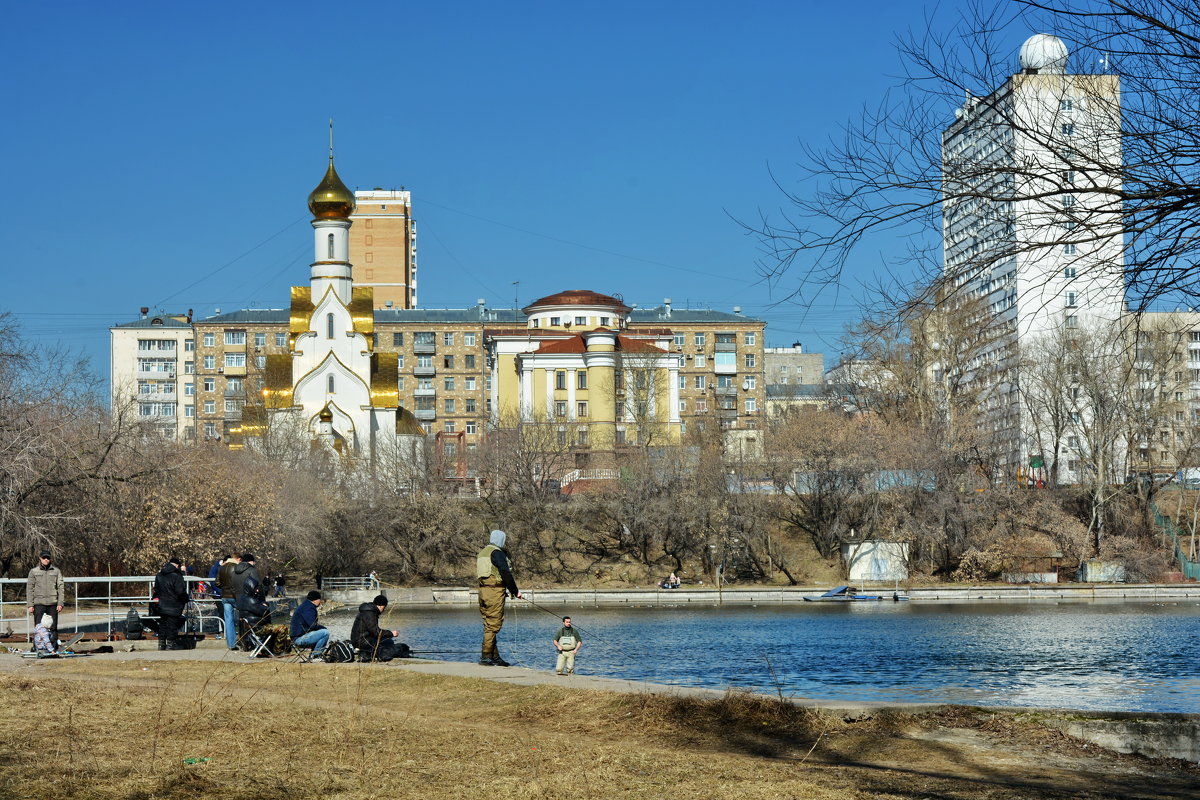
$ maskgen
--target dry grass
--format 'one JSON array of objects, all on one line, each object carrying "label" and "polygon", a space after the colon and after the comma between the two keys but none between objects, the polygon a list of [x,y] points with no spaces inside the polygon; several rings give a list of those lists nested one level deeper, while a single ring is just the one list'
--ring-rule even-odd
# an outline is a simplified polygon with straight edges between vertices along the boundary
[{"label": "dry grass", "polygon": [[[997,770],[996,760],[905,735],[921,726],[899,714],[852,722],[755,696],[732,692],[719,701],[502,685],[486,681],[406,672],[402,667],[320,665],[78,661],[0,675],[0,797],[147,800],[154,798],[473,798],[492,796],[515,800],[580,796],[594,797],[781,798],[1170,797],[1170,782],[1159,782],[1161,795],[1130,793],[1131,783],[1112,784],[1095,763],[1065,792],[1062,771]],[[1007,764],[1022,752],[1009,748],[1002,753]],[[208,762],[185,766],[187,758],[209,758]]]}]

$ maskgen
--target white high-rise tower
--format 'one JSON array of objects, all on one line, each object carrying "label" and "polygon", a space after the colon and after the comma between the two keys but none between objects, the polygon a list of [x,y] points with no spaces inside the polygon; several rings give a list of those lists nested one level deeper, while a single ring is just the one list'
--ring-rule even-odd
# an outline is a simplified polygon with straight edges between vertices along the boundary
[{"label": "white high-rise tower", "polygon": [[1037,451],[1028,434],[1030,426],[1019,397],[1021,348],[1044,336],[1120,319],[1124,310],[1122,219],[1120,201],[1115,198],[1121,184],[1120,93],[1118,77],[1110,74],[1072,74],[1067,71],[1068,49],[1058,37],[1039,33],[1026,40],[1020,51],[1020,71],[987,97],[970,97],[956,112],[956,121],[943,132],[943,237],[946,290],[951,303],[975,302],[987,328],[985,345],[969,368],[969,379],[985,408],[984,425],[1003,442],[1013,469]]}]

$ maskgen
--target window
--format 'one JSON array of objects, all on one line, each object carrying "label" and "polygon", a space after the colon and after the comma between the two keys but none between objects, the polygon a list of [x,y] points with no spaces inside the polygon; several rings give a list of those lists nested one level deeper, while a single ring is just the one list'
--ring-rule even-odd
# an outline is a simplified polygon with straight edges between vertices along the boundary
[{"label": "window", "polygon": [[393,347],[402,347],[404,344],[404,332],[396,332],[392,334],[392,341]]},{"label": "window", "polygon": [[443,345],[449,347],[454,346],[455,334],[452,332],[443,332]]},{"label": "window", "polygon": [[757,383],[757,376],[747,376],[744,382],[746,390],[755,390]]},{"label": "window", "polygon": [[736,371],[736,352],[717,352],[714,356],[714,365],[718,368],[731,368]]},{"label": "window", "polygon": [[211,347],[215,345],[215,334],[211,332],[207,332],[203,334],[203,345],[206,347]]},{"label": "window", "polygon": [[331,374],[327,376],[327,385],[326,390],[328,394],[335,394],[335,376]]},{"label": "window", "polygon": [[1072,186],[1075,184],[1076,172],[1073,170],[1066,170],[1062,172],[1062,181],[1065,186]]},{"label": "window", "polygon": [[455,388],[455,378],[452,376],[446,376],[443,381],[444,385],[444,389],[448,391],[453,391]]},{"label": "window", "polygon": [[185,396],[194,396],[195,392],[195,385],[192,381],[184,384],[184,392]]},{"label": "window", "polygon": [[468,391],[472,391],[476,390],[476,377],[468,377],[464,379],[464,389]]},{"label": "window", "polygon": [[538,328],[539,326],[539,320],[536,318],[534,318],[530,320],[530,326],[533,328]]},{"label": "window", "polygon": [[717,377],[717,388],[732,388],[736,386],[736,376],[726,375],[721,375]]},{"label": "window", "polygon": [[694,376],[694,388],[702,390],[706,388],[706,376],[702,375]]},{"label": "window", "polygon": [[262,347],[266,346],[266,333],[254,333],[254,347]]},{"label": "window", "polygon": [[694,359],[694,366],[697,368],[706,368],[707,360],[706,356],[703,354],[697,354]]},{"label": "window", "polygon": [[1076,267],[1067,267],[1063,269],[1063,277],[1067,279],[1074,279],[1076,276]]},{"label": "window", "polygon": [[1076,199],[1074,195],[1070,194],[1066,194],[1062,196],[1062,203],[1063,207],[1073,207],[1076,203]]},{"label": "window", "polygon": [[414,345],[429,345],[431,346],[435,344],[434,333],[432,332],[419,332],[414,333],[413,340]]},{"label": "window", "polygon": [[215,413],[215,401],[211,400],[207,400],[203,402],[204,413],[209,414]]},{"label": "window", "polygon": [[562,446],[567,444],[567,433],[565,429],[560,427],[557,431],[557,444]]},{"label": "window", "polygon": [[550,326],[555,327],[561,326],[561,317],[551,317],[549,322]]},{"label": "window", "polygon": [[1079,412],[1070,412],[1070,418],[1071,422],[1076,423],[1080,423],[1081,419]]},{"label": "window", "polygon": [[707,398],[699,398],[695,400],[695,411],[698,413],[707,413]]},{"label": "window", "polygon": [[185,418],[194,418],[195,413],[195,409],[194,405],[184,405],[184,414]]},{"label": "window", "polygon": [[254,361],[255,359],[255,364],[258,369],[265,369],[266,363],[266,356],[262,355],[256,355]]},{"label": "window", "polygon": [[275,345],[277,347],[285,347],[287,344],[287,333],[276,333],[274,337]]},{"label": "window", "polygon": [[203,391],[208,392],[215,391],[215,378],[203,378]]},{"label": "window", "polygon": [[705,345],[706,333],[694,333],[694,346],[698,348],[704,347]]},{"label": "window", "polygon": [[444,368],[449,369],[453,369],[455,362],[455,357],[452,355],[445,355],[443,359],[443,364]]},{"label": "window", "polygon": [[608,327],[610,324],[610,318],[606,316],[602,316],[600,319],[600,326],[604,327]]},{"label": "window", "polygon": [[1068,243],[1063,245],[1062,249],[1063,255],[1077,255],[1077,245],[1073,243]]},{"label": "window", "polygon": [[685,343],[685,334],[681,333],[675,333],[673,336],[674,343],[677,348],[682,348]]},{"label": "window", "polygon": [[754,346],[756,343],[756,332],[748,332],[744,334],[744,346]]},{"label": "window", "polygon": [[[444,432],[448,433],[452,433],[456,432],[456,423],[453,421],[448,421],[444,423]],[[453,456],[457,456],[457,449],[452,443],[447,443],[444,445],[447,455]]]},{"label": "window", "polygon": [[484,377],[484,390],[490,392],[492,388],[492,379],[490,375]]},{"label": "window", "polygon": [[1073,99],[1062,99],[1060,102],[1060,110],[1065,111],[1069,111],[1073,110]]},{"label": "window", "polygon": [[243,378],[237,377],[227,379],[226,384],[226,394],[233,393],[241,393],[244,388]]},{"label": "window", "polygon": [[1073,123],[1062,123],[1060,128],[1062,135],[1067,136],[1073,136],[1075,127]]},{"label": "window", "polygon": [[715,338],[716,344],[736,344],[736,334],[730,333],[718,333]]},{"label": "window", "polygon": [[620,445],[626,444],[626,430],[622,427],[618,427],[615,432],[615,444]]},{"label": "window", "polygon": [[217,438],[216,424],[211,422],[206,422],[204,425],[204,431],[205,437],[210,438]]},{"label": "window", "polygon": [[566,417],[566,401],[555,401],[554,406],[554,415],[557,417]]},{"label": "window", "polygon": [[401,370],[404,369],[405,363],[405,356],[402,354],[397,354],[397,368]]},{"label": "window", "polygon": [[574,319],[574,324],[580,326],[585,326],[587,323],[587,318],[583,316],[576,316]]},{"label": "window", "polygon": [[418,355],[416,364],[417,368],[433,368],[433,357],[430,355]]},{"label": "window", "polygon": [[476,405],[476,399],[472,398],[468,398],[464,400],[465,404],[464,413],[476,413],[477,408]]},{"label": "window", "polygon": [[1072,308],[1077,306],[1077,292],[1067,292],[1065,295],[1065,302],[1067,307]]},{"label": "window", "polygon": [[194,352],[195,348],[195,339],[186,339],[184,343],[184,352]]},{"label": "window", "polygon": [[229,352],[224,354],[224,366],[227,368],[244,368],[246,364],[246,357],[245,353],[237,352]]},{"label": "window", "polygon": [[747,398],[744,403],[745,411],[747,414],[757,413],[757,404],[755,398]]},{"label": "window", "polygon": [[444,412],[450,414],[455,413],[455,398],[446,398],[444,401]]},{"label": "window", "polygon": [[577,417],[582,418],[586,418],[588,415],[588,403],[585,401],[578,401],[577,404]]},{"label": "window", "polygon": [[209,370],[215,369],[215,355],[204,355],[202,363],[204,369]]},{"label": "window", "polygon": [[682,374],[678,376],[678,389],[686,389],[686,376]]},{"label": "window", "polygon": [[237,413],[241,411],[243,405],[243,401],[238,399],[226,399],[224,402],[224,411],[227,413]]},{"label": "window", "polygon": [[335,257],[335,238],[333,233],[329,233],[327,239],[327,259],[332,261]]},{"label": "window", "polygon": [[744,357],[744,363],[747,368],[755,368],[756,364],[756,354],[752,353],[747,353]]},{"label": "window", "polygon": [[473,332],[464,333],[464,346],[468,347],[472,347],[476,346],[476,334]]},{"label": "window", "polygon": [[405,376],[398,376],[397,381],[397,385],[398,391],[404,392],[405,387]]},{"label": "window", "polygon": [[334,315],[332,313],[328,313],[326,317],[326,333],[327,339],[335,339]]},{"label": "window", "polygon": [[224,344],[228,346],[238,346],[245,345],[246,341],[246,335],[245,331],[224,331]]},{"label": "window", "polygon": [[680,400],[678,405],[678,409],[681,414],[686,412],[686,400]]},{"label": "window", "polygon": [[476,356],[472,354],[464,355],[464,369],[476,369]]},{"label": "window", "polygon": [[475,434],[477,431],[477,423],[472,420],[466,422],[465,429],[466,434]]},{"label": "window", "polygon": [[566,379],[566,372],[563,370],[559,370],[555,372],[555,390],[563,390],[567,388]]},{"label": "window", "polygon": [[585,390],[588,388],[587,379],[588,372],[579,369],[576,373],[576,388],[580,390]]},{"label": "window", "polygon": [[587,427],[580,427],[576,433],[576,437],[577,443],[580,447],[584,447],[588,446],[588,431]]},{"label": "window", "polygon": [[195,374],[195,361],[186,361],[184,365],[184,374]]}]

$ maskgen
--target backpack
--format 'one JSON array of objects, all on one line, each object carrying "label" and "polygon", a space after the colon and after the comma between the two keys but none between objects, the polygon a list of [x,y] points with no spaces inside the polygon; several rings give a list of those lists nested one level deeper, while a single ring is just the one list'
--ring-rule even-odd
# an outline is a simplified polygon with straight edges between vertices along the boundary
[{"label": "backpack", "polygon": [[348,641],[340,640],[329,643],[321,657],[327,663],[349,663],[354,661],[356,652],[354,646]]}]

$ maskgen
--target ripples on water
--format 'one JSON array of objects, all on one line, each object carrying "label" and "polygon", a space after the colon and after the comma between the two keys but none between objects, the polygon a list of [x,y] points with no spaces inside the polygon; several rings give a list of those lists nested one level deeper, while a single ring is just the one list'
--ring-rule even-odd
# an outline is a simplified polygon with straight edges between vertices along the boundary
[{"label": "ripples on water", "polygon": [[[995,706],[1028,706],[1200,713],[1200,602],[1174,603],[974,603],[968,604],[862,603],[710,608],[555,608],[580,627],[585,644],[576,666],[580,674],[716,688],[739,687],[825,700],[947,702]],[[388,622],[413,649],[442,651],[428,657],[459,661],[476,661],[481,634],[480,617],[474,608],[417,610],[394,608]],[[513,600],[500,640],[503,657],[523,667],[551,670],[555,662],[551,640],[559,617]],[[325,621],[339,638],[347,636],[351,615],[334,615]]]}]

